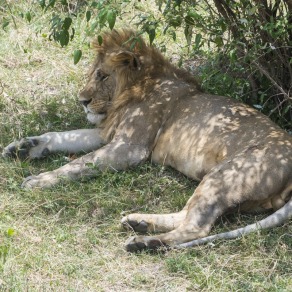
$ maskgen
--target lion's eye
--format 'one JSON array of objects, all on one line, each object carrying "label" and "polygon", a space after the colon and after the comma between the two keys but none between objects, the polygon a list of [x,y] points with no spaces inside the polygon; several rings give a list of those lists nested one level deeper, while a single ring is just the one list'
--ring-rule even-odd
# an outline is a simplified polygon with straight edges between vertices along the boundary
[{"label": "lion's eye", "polygon": [[105,81],[109,76],[104,73],[100,70],[97,70],[96,75],[96,80],[101,81]]}]

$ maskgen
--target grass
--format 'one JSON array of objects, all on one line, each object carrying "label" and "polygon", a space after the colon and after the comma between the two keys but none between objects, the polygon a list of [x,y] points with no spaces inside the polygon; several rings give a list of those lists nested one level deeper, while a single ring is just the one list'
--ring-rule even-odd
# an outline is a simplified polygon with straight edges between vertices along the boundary
[{"label": "grass", "polygon": [[[25,176],[56,168],[66,162],[66,157],[61,154],[43,160],[26,162],[0,159],[0,291],[292,291],[291,249],[292,245],[292,226],[288,222],[283,226],[230,241],[220,241],[213,244],[187,250],[174,250],[156,254],[146,253],[128,254],[122,245],[131,234],[120,229],[119,221],[123,215],[133,212],[168,212],[181,209],[197,184],[169,168],[147,164],[130,171],[119,173],[103,173],[95,179],[87,182],[62,185],[49,190],[24,191],[19,187]],[[87,45],[88,39],[86,35],[78,35],[69,46],[63,49],[36,33],[47,17],[36,11],[39,16],[32,19],[30,24],[18,16],[18,10],[29,9],[30,2],[22,2],[13,7],[18,29],[10,25],[6,31],[0,30],[0,134],[0,147],[2,148],[14,139],[29,135],[37,135],[48,131],[72,129],[88,126],[82,111],[76,100],[92,57]],[[213,233],[236,228],[258,220],[264,216],[234,214],[220,219],[214,228]],[[79,64],[73,65],[72,51],[82,45],[84,56]],[[86,25],[81,18],[78,25],[82,28]]]}]

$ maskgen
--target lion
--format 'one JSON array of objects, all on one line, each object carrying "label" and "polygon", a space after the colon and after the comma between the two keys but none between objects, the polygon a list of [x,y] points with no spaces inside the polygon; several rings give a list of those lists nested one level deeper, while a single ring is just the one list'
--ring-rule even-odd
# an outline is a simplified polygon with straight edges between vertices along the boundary
[{"label": "lion", "polygon": [[[203,92],[195,78],[190,73],[173,65],[155,48],[149,45],[132,30],[122,29],[104,33],[102,37],[102,43],[95,41],[93,46],[96,53],[96,58],[90,71],[88,82],[80,93],[79,100],[85,111],[88,121],[97,126],[91,129],[80,129],[71,131],[46,133],[40,136],[28,137],[9,144],[3,151],[3,157],[11,156],[26,159],[40,158],[61,151],[72,153],[89,152],[84,155],[55,170],[26,178],[22,185],[26,188],[44,188],[51,187],[64,180],[74,180],[95,176],[102,171],[120,171],[132,168],[148,160],[155,163],[172,167],[192,179],[200,182],[184,208],[180,212],[168,214],[130,214],[122,219],[122,226],[137,232],[153,234],[131,237],[126,243],[126,250],[156,249],[162,246],[173,247],[183,247],[197,245],[220,238],[234,238],[261,228],[270,228],[280,224],[292,217],[292,137],[268,118],[255,109],[229,98]],[[208,236],[217,218],[226,213],[234,211],[259,212],[272,209],[276,212],[257,223],[226,233]]]}]

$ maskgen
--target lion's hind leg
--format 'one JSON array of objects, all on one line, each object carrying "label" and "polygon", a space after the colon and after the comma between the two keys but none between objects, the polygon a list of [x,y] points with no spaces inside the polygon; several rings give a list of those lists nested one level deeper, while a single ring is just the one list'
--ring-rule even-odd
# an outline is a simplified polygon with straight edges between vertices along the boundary
[{"label": "lion's hind leg", "polygon": [[[221,212],[218,207],[216,200],[212,202],[208,200],[208,198],[201,193],[202,187],[201,183],[181,213],[184,216],[181,216],[180,220],[177,220],[175,225],[173,225],[174,229],[165,229],[166,233],[150,236],[135,236],[130,238],[126,243],[126,250],[132,252],[144,249],[155,249],[161,246],[171,246],[190,241],[196,238],[205,237],[210,231],[212,224]],[[167,219],[167,215],[156,215],[159,219],[163,218]],[[147,219],[144,214],[140,219]]]},{"label": "lion's hind leg", "polygon": [[[211,173],[207,174],[197,188],[192,196],[188,201],[185,207],[182,211],[184,215],[181,221],[177,221],[177,225],[174,229],[162,234],[150,236],[136,236],[129,239],[126,243],[126,251],[135,251],[143,249],[155,249],[161,246],[173,246],[199,238],[207,236],[209,233],[213,224],[219,216],[223,214],[228,209],[234,207],[235,204],[233,200],[227,198],[229,194],[226,194],[226,188],[222,182],[221,169],[214,169]],[[229,190],[231,197],[234,190],[234,188]]]},{"label": "lion's hind leg", "polygon": [[204,177],[185,207],[186,213],[185,217],[175,229],[169,232],[162,234],[150,236],[139,236],[133,237],[126,242],[126,249],[129,251],[135,251],[146,248],[154,249],[160,246],[174,246],[200,238],[207,236],[216,220],[227,211],[233,210],[238,206],[248,201],[255,201],[255,205],[259,201],[265,200],[280,192],[283,186],[271,181],[288,181],[287,174],[279,170],[282,166],[280,161],[279,165],[271,164],[266,153],[265,149],[259,149],[255,148],[250,151],[245,151],[219,164],[215,167]]}]

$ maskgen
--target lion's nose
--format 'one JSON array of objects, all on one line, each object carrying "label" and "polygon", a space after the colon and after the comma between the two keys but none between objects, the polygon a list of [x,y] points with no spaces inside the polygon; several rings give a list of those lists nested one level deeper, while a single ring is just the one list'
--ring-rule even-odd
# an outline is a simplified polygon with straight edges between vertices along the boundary
[{"label": "lion's nose", "polygon": [[86,107],[92,100],[93,99],[88,99],[90,100],[82,100],[80,101],[82,105]]}]

